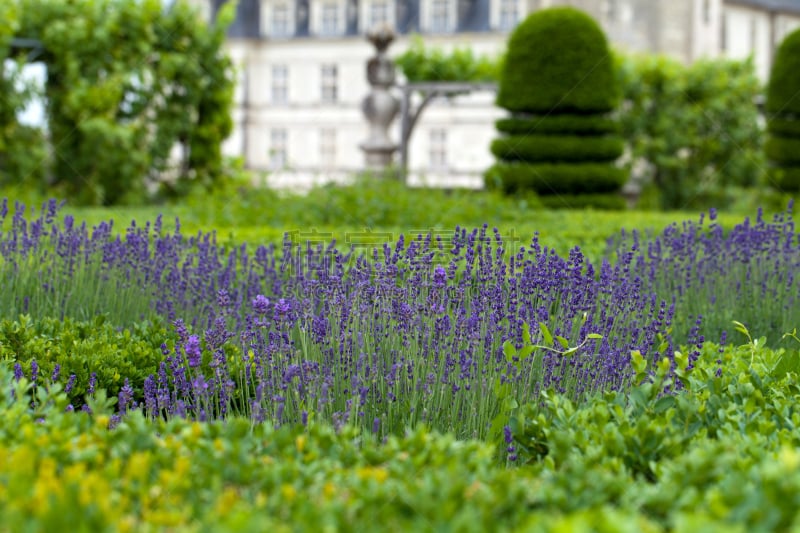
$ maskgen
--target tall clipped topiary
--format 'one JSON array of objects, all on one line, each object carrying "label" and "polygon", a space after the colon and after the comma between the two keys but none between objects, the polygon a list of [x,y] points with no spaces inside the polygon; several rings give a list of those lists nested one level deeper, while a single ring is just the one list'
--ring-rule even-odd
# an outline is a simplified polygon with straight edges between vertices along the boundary
[{"label": "tall clipped topiary", "polygon": [[618,191],[627,179],[626,171],[613,165],[624,149],[618,123],[610,115],[619,101],[620,90],[607,40],[597,23],[585,13],[569,6],[538,11],[528,16],[511,34],[499,83],[497,104],[510,112],[512,116],[497,121],[496,126],[502,136],[492,142],[491,149],[498,161],[485,174],[487,188],[499,188],[508,193],[535,191],[546,205],[554,207],[574,207],[589,206],[620,209],[625,203]]},{"label": "tall clipped topiary", "polygon": [[766,154],[773,166],[772,183],[782,191],[791,192],[800,192],[800,28],[785,38],[779,48],[775,57],[767,90],[766,108],[768,116],[768,137],[765,148]]}]

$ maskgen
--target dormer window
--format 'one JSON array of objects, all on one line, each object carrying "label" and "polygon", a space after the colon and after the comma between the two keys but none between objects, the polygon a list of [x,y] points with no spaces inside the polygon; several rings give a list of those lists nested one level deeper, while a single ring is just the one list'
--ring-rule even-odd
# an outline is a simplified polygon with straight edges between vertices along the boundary
[{"label": "dormer window", "polygon": [[322,36],[330,36],[343,35],[345,28],[345,2],[341,0],[312,0],[312,32],[317,35]]},{"label": "dormer window", "polygon": [[293,4],[286,0],[262,0],[261,7],[261,15],[262,27],[267,37],[280,39],[290,37],[294,34],[294,17]]},{"label": "dormer window", "polygon": [[362,0],[361,3],[359,26],[363,32],[367,32],[380,25],[387,25],[394,29],[396,24],[395,9],[395,0]]},{"label": "dormer window", "polygon": [[453,30],[453,22],[455,11],[454,1],[449,0],[430,0],[429,31],[436,33],[446,33]]},{"label": "dormer window", "polygon": [[511,30],[517,25],[519,18],[519,0],[500,0],[499,29],[504,30]]},{"label": "dormer window", "polygon": [[503,31],[509,31],[514,29],[521,20],[521,16],[524,11],[524,0],[491,0],[491,11],[490,15],[491,21],[491,27],[496,30]]}]

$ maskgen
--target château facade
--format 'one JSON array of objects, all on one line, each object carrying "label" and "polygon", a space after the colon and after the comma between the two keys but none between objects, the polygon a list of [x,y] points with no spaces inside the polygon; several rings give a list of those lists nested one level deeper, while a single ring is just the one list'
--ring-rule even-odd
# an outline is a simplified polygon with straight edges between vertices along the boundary
[{"label": "ch\u00e2teau facade", "polygon": [[[475,54],[494,56],[503,51],[510,31],[530,12],[557,5],[572,5],[589,13],[601,24],[613,45],[622,50],[668,54],[688,63],[702,57],[744,58],[752,54],[760,77],[766,81],[775,49],[785,35],[800,25],[800,0],[238,0],[236,19],[229,30],[228,49],[237,67],[238,80],[235,100],[234,131],[225,144],[225,154],[242,158],[249,169],[262,172],[269,186],[301,188],[330,181],[341,181],[364,169],[364,155],[358,145],[366,140],[368,127],[360,106],[370,89],[366,79],[366,61],[375,53],[364,34],[379,24],[389,24],[398,35],[388,54],[395,57],[407,49],[412,35],[420,34],[428,45],[446,48],[470,46]],[[505,112],[493,105],[495,93],[487,91],[449,99],[437,99],[423,114],[409,143],[409,183],[453,187],[482,187],[482,172],[494,162],[488,146],[496,134],[493,122]],[[211,21],[225,0],[189,0]],[[399,140],[399,119],[393,124],[393,139]]]}]

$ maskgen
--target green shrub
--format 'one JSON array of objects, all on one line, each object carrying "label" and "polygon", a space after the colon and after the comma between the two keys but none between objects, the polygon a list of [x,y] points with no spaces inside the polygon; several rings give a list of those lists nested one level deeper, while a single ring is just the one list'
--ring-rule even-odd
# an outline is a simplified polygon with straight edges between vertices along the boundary
[{"label": "green shrub", "polygon": [[623,169],[607,165],[586,163],[577,165],[528,164],[499,163],[487,172],[486,184],[488,188],[501,190],[509,194],[531,189],[539,192],[543,195],[552,194],[575,194],[617,191],[627,178],[627,172]]},{"label": "green shrub", "polygon": [[521,135],[537,133],[569,133],[573,135],[591,135],[613,133],[619,133],[621,129],[618,121],[608,117],[593,115],[561,115],[543,116],[520,116],[498,119],[495,124],[498,131],[512,135],[516,134]]},{"label": "green shrub", "polygon": [[540,197],[540,202],[546,207],[552,209],[583,209],[590,208],[602,210],[624,210],[627,206],[625,198],[616,193],[594,194],[548,195]]},{"label": "green shrub", "polygon": [[782,117],[789,115],[800,115],[800,75],[800,29],[797,29],[784,38],[776,53],[769,79],[767,91],[766,109],[768,113]]},{"label": "green shrub", "polygon": [[768,86],[766,107],[768,114],[768,128],[770,135],[765,146],[765,154],[772,164],[771,175],[773,185],[777,185],[780,190],[792,192],[800,191],[800,181],[797,177],[800,172],[800,28],[785,38],[777,51],[773,65]]},{"label": "green shrub", "polygon": [[[502,136],[491,143],[491,151],[499,161],[484,174],[486,188],[497,188],[511,194],[533,189],[540,197],[542,204],[560,207],[590,205],[594,198],[604,207],[626,205],[622,198],[612,201],[607,198],[625,183],[624,172],[613,164],[624,151],[624,141],[615,134],[619,131],[616,121],[607,114],[617,106],[619,89],[605,35],[587,14],[572,8],[554,8],[538,11],[528,16],[511,34],[500,81],[497,103],[511,112],[511,116],[497,121],[496,126]],[[562,197],[566,194],[580,195],[573,201]],[[551,201],[546,199],[550,195],[558,195]]]},{"label": "green shrub", "polygon": [[768,130],[769,132],[779,136],[783,136],[793,138],[800,138],[800,120],[793,119],[776,116],[772,118],[768,121]]},{"label": "green shrub", "polygon": [[469,47],[457,47],[451,53],[447,53],[440,47],[426,47],[423,37],[419,35],[414,35],[406,52],[394,58],[394,62],[403,73],[409,82],[434,81],[461,81],[490,82],[497,78],[500,63],[485,56],[476,57]]},{"label": "green shrub", "polygon": [[[618,158],[624,150],[624,144],[621,138],[608,136],[600,137],[585,137],[562,135],[513,135],[492,140],[491,151],[496,157],[504,161],[548,162],[552,163],[565,162],[581,163],[586,162],[603,162]],[[591,183],[586,185],[591,188]]]},{"label": "green shrub", "polygon": [[574,8],[560,7],[537,11],[521,22],[511,34],[501,75],[497,103],[501,107],[513,112],[544,113],[554,112],[603,113],[611,111],[616,107],[619,96],[618,87],[614,76],[613,65],[606,37],[595,21],[586,14]]},{"label": "green shrub", "polygon": [[800,166],[800,137],[794,138],[773,135],[768,138],[765,144],[765,152],[770,159],[777,162],[780,162],[782,166],[791,168]]},{"label": "green shrub", "polygon": [[779,169],[775,169],[772,176],[779,189],[785,191],[800,191],[800,166],[798,167],[784,167]]},{"label": "green shrub", "polygon": [[667,56],[653,55],[619,55],[617,63],[617,71],[624,89],[624,104],[620,113],[620,119],[630,152],[630,165],[640,168],[638,177],[645,191],[654,190],[658,193],[654,207],[667,210],[721,208],[735,204],[741,197],[741,189],[762,185],[764,168],[763,133],[758,123],[758,110],[753,100],[761,93],[761,84],[756,74],[752,60],[699,60],[688,66]]},{"label": "green shrub", "polygon": [[17,321],[5,320],[0,321],[0,358],[20,363],[27,377],[31,378],[30,371],[31,360],[35,360],[39,368],[39,375],[43,381],[51,377],[56,364],[60,365],[59,382],[65,385],[72,373],[76,375],[75,385],[69,395],[70,402],[77,408],[83,405],[91,374],[96,373],[96,389],[105,389],[112,395],[117,395],[126,377],[134,389],[136,401],[142,400],[143,383],[146,377],[157,372],[159,363],[163,360],[160,345],[174,338],[165,328],[151,325],[139,325],[129,329],[119,330],[99,316],[93,321],[78,322],[71,319],[42,318],[35,320],[24,314]]}]

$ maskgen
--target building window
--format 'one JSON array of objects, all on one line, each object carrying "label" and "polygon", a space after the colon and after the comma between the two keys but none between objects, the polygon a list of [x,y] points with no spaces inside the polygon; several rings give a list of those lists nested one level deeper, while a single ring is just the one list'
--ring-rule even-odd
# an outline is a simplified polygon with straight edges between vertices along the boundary
[{"label": "building window", "polygon": [[323,65],[321,69],[321,99],[323,103],[336,103],[338,94],[337,79],[337,66],[332,64]]},{"label": "building window", "polygon": [[287,165],[287,133],[286,129],[272,129],[270,137],[270,168],[273,170],[279,170],[285,168]]},{"label": "building window", "polygon": [[430,30],[433,32],[449,32],[451,24],[451,0],[431,0]]},{"label": "building window", "polygon": [[286,37],[291,34],[290,19],[289,5],[283,3],[272,5],[271,35],[275,37]]},{"label": "building window", "polygon": [[336,162],[336,130],[332,128],[324,128],[320,130],[320,162],[323,168],[331,168],[335,166]]},{"label": "building window", "polygon": [[447,169],[447,148],[446,144],[447,140],[446,129],[430,129],[429,148],[430,166],[432,170],[436,170],[440,171]]},{"label": "building window", "polygon": [[336,35],[340,33],[339,24],[339,5],[335,2],[326,2],[322,4],[321,14],[320,33],[322,35]]},{"label": "building window", "polygon": [[370,29],[382,24],[390,24],[389,9],[389,4],[388,0],[372,0],[369,9],[369,19],[368,28]]},{"label": "building window", "polygon": [[606,0],[604,7],[606,21],[612,22],[616,20],[618,15],[617,10],[618,12],[617,6],[617,0]]},{"label": "building window", "polygon": [[500,0],[499,29],[504,30],[509,30],[514,28],[518,21],[518,0]]},{"label": "building window", "polygon": [[703,0],[703,20],[705,25],[710,25],[712,20],[712,11],[711,0]]},{"label": "building window", "polygon": [[271,98],[273,104],[280,105],[288,103],[288,69],[286,65],[274,65],[272,68],[272,75]]}]

